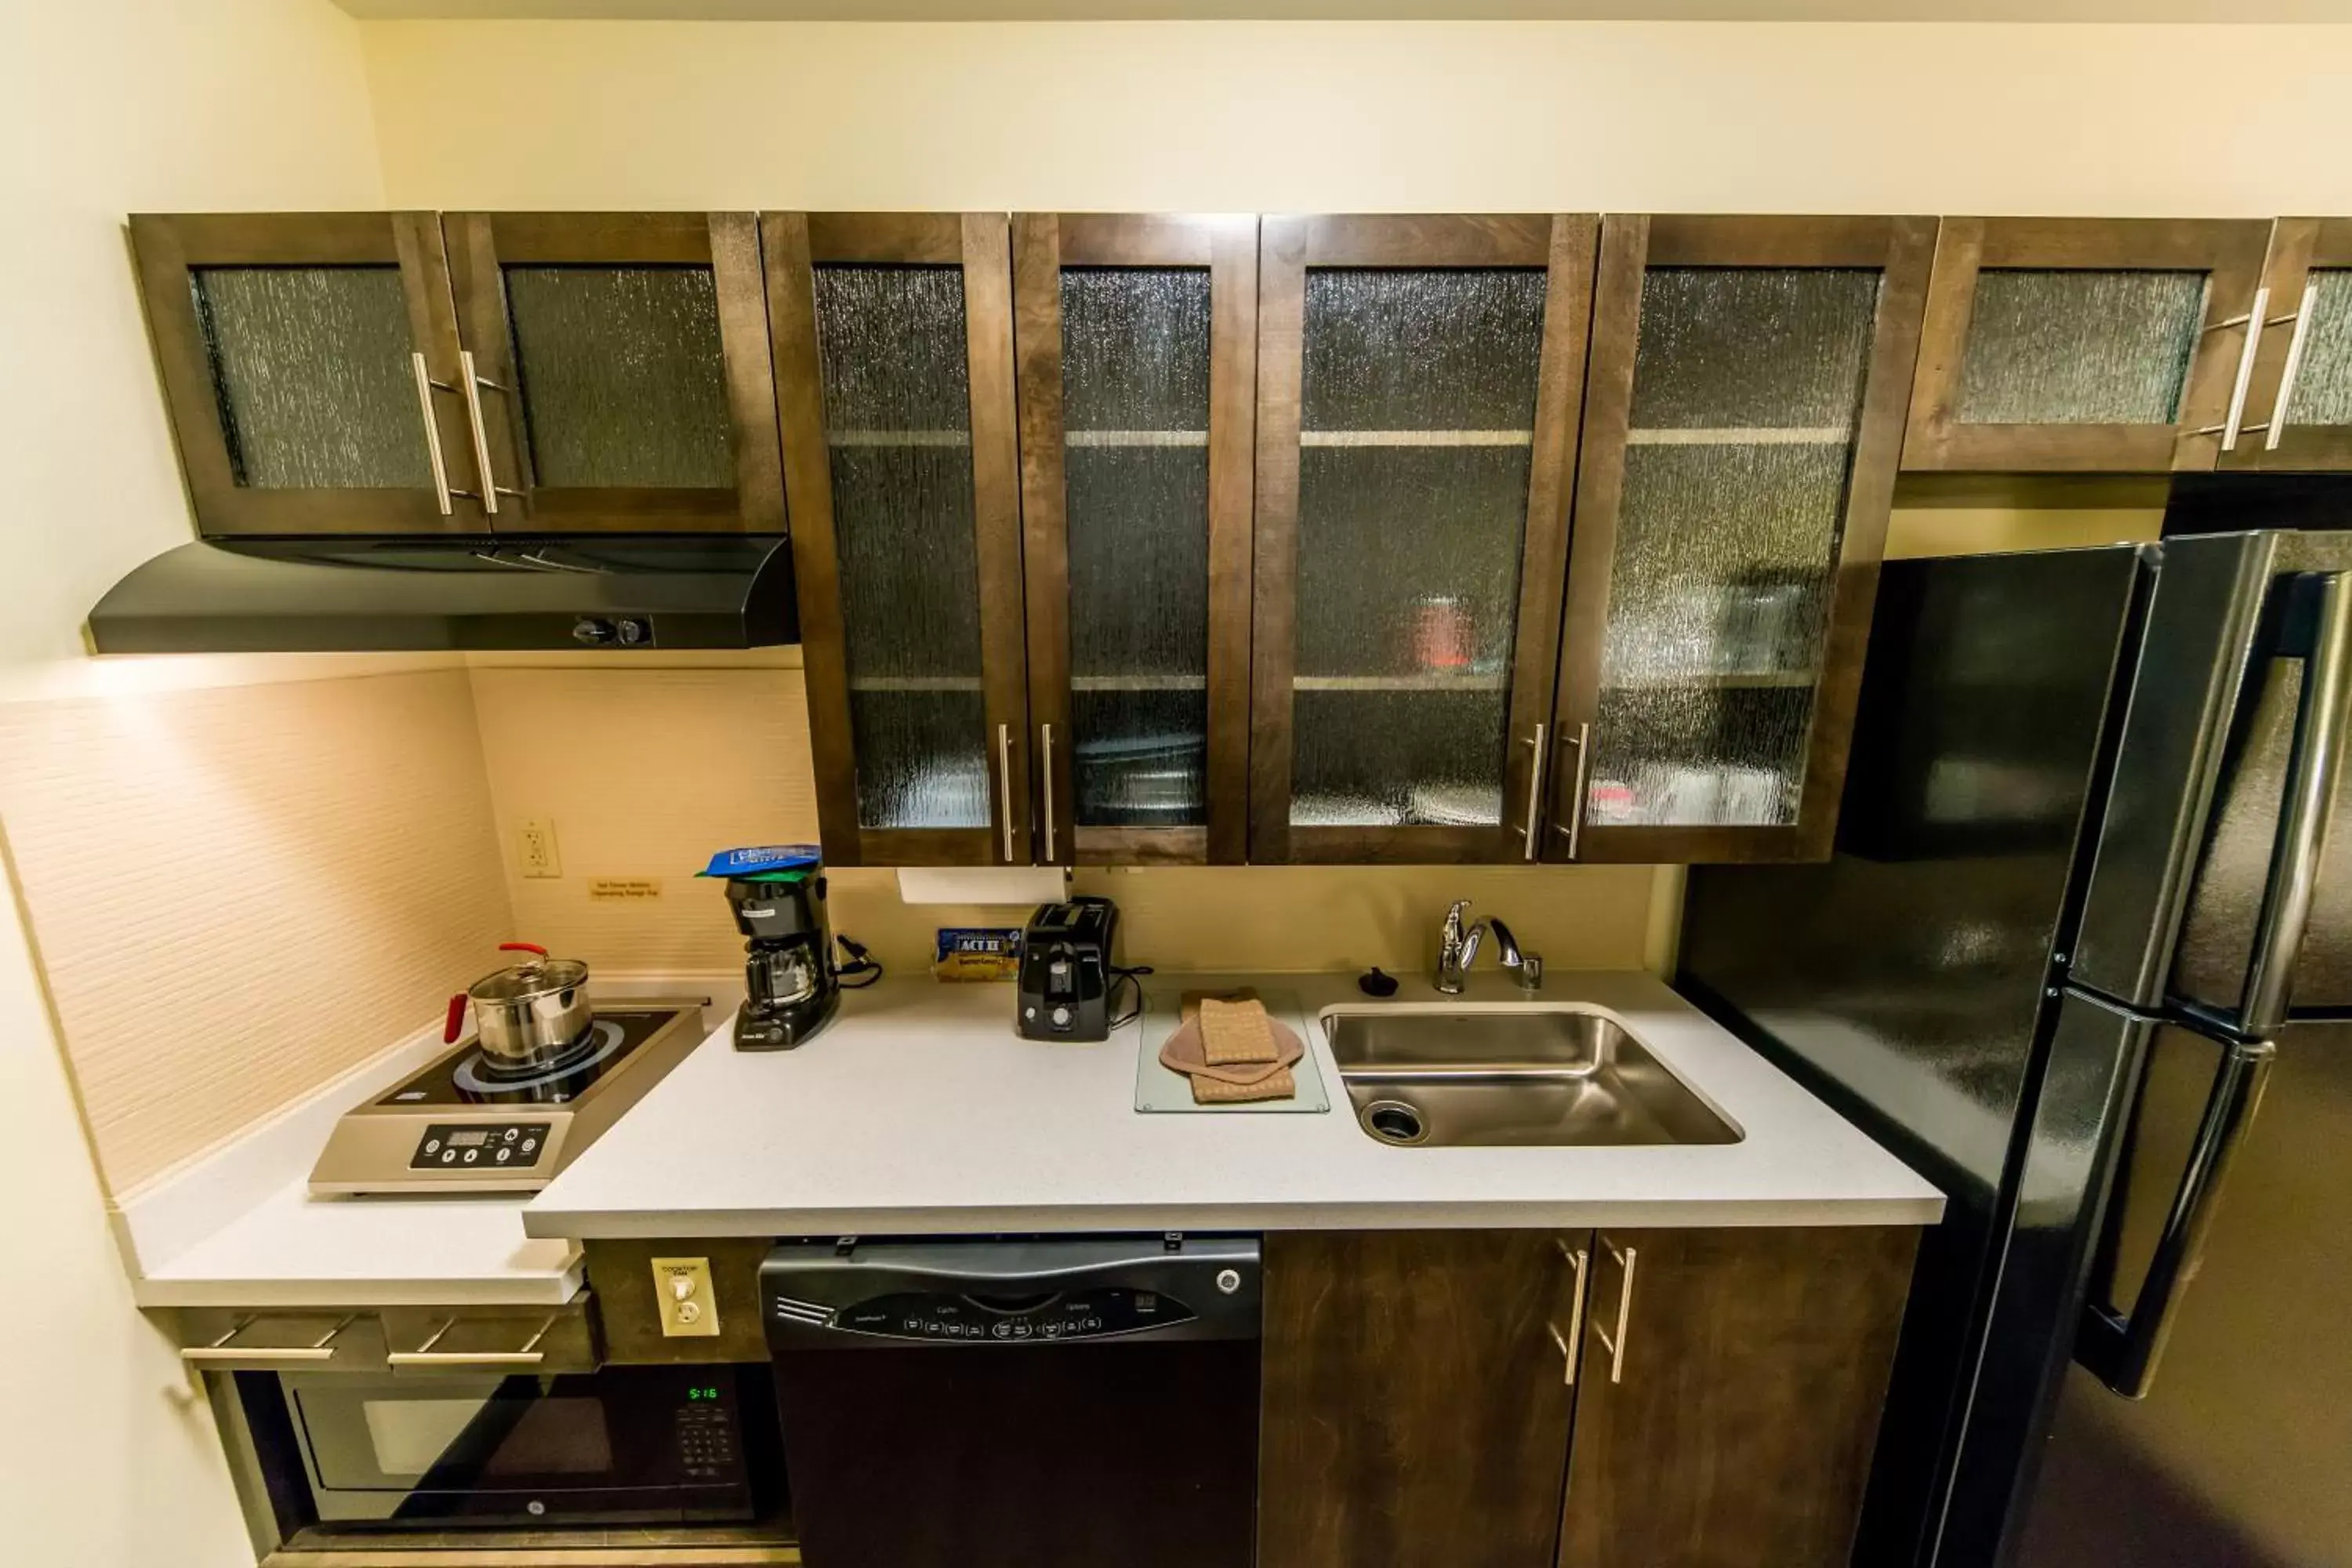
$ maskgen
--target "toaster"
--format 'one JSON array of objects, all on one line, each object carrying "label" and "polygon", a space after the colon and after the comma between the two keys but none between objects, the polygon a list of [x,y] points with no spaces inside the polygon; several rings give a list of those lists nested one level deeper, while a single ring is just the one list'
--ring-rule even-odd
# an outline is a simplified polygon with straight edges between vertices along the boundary
[{"label": "toaster", "polygon": [[1101,1042],[1110,1035],[1110,989],[1113,980],[1112,952],[1118,912],[1111,899],[1083,896],[1037,907],[1024,931],[1019,965],[1016,1032],[1024,1038]]}]

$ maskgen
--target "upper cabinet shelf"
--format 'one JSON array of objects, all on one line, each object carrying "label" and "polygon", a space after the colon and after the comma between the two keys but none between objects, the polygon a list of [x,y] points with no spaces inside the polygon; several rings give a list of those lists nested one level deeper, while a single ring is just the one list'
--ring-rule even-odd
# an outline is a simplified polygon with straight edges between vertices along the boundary
[{"label": "upper cabinet shelf", "polygon": [[209,535],[482,533],[782,533],[785,524],[756,225],[751,215],[397,215],[139,216],[131,220],[134,250],[199,529]]}]

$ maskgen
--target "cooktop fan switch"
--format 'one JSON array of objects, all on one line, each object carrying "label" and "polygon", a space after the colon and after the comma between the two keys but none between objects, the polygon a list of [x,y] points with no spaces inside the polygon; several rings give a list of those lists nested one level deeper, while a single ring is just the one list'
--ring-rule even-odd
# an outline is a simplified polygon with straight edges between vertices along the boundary
[{"label": "cooktop fan switch", "polygon": [[701,1258],[654,1258],[650,1262],[663,1334],[667,1337],[717,1337],[721,1331],[711,1285],[709,1259]]}]

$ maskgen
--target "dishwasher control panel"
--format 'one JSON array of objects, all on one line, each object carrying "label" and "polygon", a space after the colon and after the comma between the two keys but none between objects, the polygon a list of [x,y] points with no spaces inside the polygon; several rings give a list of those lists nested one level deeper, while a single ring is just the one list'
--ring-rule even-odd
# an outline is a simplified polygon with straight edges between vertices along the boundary
[{"label": "dishwasher control panel", "polygon": [[877,1297],[838,1310],[834,1326],[862,1334],[908,1340],[995,1342],[1058,1342],[1118,1335],[1167,1327],[1190,1321],[1195,1314],[1182,1303],[1159,1291],[1108,1287],[1033,1299],[936,1293],[898,1293]]}]

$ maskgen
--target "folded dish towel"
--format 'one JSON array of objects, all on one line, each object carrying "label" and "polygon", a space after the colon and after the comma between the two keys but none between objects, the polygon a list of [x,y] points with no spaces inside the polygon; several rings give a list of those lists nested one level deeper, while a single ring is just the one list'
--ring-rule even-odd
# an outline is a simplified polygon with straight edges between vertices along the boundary
[{"label": "folded dish towel", "polygon": [[1260,1000],[1244,990],[1224,997],[1188,993],[1181,998],[1180,1027],[1164,1042],[1159,1056],[1163,1066],[1188,1076],[1196,1104],[1232,1103],[1292,1098],[1297,1089],[1290,1067],[1304,1056],[1304,1046],[1296,1034],[1267,1016]]}]

